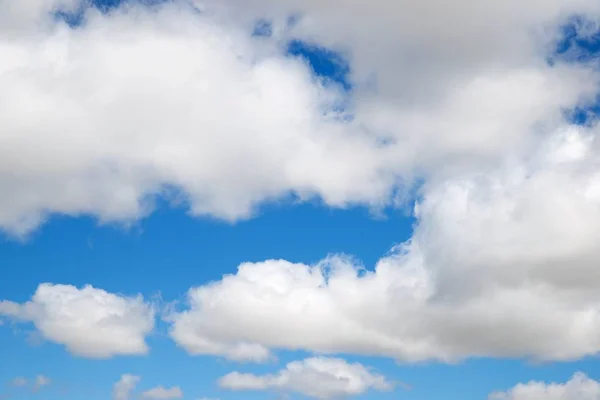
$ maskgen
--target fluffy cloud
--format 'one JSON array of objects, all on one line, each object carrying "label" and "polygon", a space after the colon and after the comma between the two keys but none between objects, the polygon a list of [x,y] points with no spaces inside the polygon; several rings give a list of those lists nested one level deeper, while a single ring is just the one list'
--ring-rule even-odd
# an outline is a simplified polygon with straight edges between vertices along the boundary
[{"label": "fluffy cloud", "polygon": [[235,359],[266,360],[271,349],[299,349],[327,353],[355,353],[388,356],[405,361],[436,360],[451,361],[469,357],[524,357],[548,360],[570,360],[600,352],[600,297],[596,289],[600,281],[595,261],[600,255],[597,244],[600,239],[600,156],[594,128],[571,128],[552,137],[533,155],[524,160],[508,163],[503,167],[426,184],[415,211],[419,221],[412,238],[378,262],[374,271],[367,271],[351,259],[334,255],[315,265],[294,264],[281,259],[242,264],[235,275],[225,275],[222,280],[191,289],[188,295],[189,309],[171,314],[173,339],[193,354],[216,354]]},{"label": "fluffy cloud", "polygon": [[153,388],[149,390],[142,393],[141,396],[144,399],[158,400],[179,399],[183,397],[183,391],[178,387],[167,388],[160,386],[159,387]]},{"label": "fluffy cloud", "polygon": [[489,398],[491,400],[596,400],[600,399],[600,382],[589,378],[584,373],[577,373],[567,382],[563,384],[555,383],[548,384],[534,381],[524,384],[519,384],[509,391],[493,393]]},{"label": "fluffy cloud", "polygon": [[[47,15],[58,6],[74,8],[76,1],[38,0],[24,4],[0,0],[3,35],[0,40],[0,156],[0,227],[18,236],[33,230],[51,213],[96,215],[101,221],[131,221],[151,211],[153,196],[165,196],[175,204],[185,203],[193,215],[210,215],[229,220],[249,217],[260,203],[295,194],[300,200],[318,197],[330,206],[389,204],[400,185],[409,185],[413,178],[426,178],[414,211],[419,221],[411,238],[367,272],[347,257],[331,257],[313,266],[277,260],[241,265],[237,273],[189,291],[189,309],[170,315],[172,337],[191,353],[220,355],[237,360],[265,361],[278,348],[384,355],[407,361],[492,356],[566,360],[600,351],[600,324],[596,243],[600,240],[600,184],[597,128],[574,128],[564,116],[565,110],[590,100],[598,89],[599,71],[581,63],[546,62],[563,24],[576,14],[598,22],[599,6],[597,0],[570,0],[498,1],[389,1],[198,1],[196,10],[186,2],[169,2],[152,10],[133,4],[106,15],[87,8],[84,25],[74,30]],[[33,322],[44,337],[67,346],[75,354],[96,357],[146,352],[145,336],[153,328],[153,311],[142,299],[124,298],[91,288],[42,285],[30,303],[0,302],[0,315]],[[302,62],[283,55],[289,38],[299,38],[343,51],[350,61],[355,90],[349,95],[316,79]],[[249,33],[258,16],[274,19],[273,38],[252,38]],[[293,27],[279,23],[298,11],[303,16]],[[337,111],[342,104],[353,117]]]},{"label": "fluffy cloud", "polygon": [[[576,64],[546,64],[546,56],[560,26],[572,13],[597,17],[595,0],[535,1],[525,8],[517,1],[495,1],[483,7],[477,2],[464,0],[448,9],[447,3],[434,0],[424,2],[304,1],[198,1],[196,10],[184,1],[168,2],[153,11],[131,4],[105,16],[87,8],[84,26],[72,30],[47,14],[55,8],[77,8],[77,0],[37,0],[24,5],[7,0],[0,1],[0,14],[9,21],[0,40],[0,87],[0,184],[6,194],[0,200],[0,228],[19,236],[37,227],[49,214],[94,215],[101,221],[132,221],[152,211],[152,198],[163,195],[175,204],[185,203],[193,215],[209,215],[228,220],[250,217],[259,204],[292,195],[302,200],[318,197],[331,207],[362,203],[374,207],[390,204],[400,185],[409,185],[415,175],[435,175],[497,163],[508,153],[525,151],[535,144],[540,127],[552,129],[563,122],[562,110],[585,100],[597,89],[598,72]],[[296,37],[339,49],[349,56],[356,89],[347,99],[336,87],[322,85],[301,61],[284,56],[285,41]],[[275,35],[271,38],[251,38],[251,25],[258,17],[273,17]],[[305,16],[292,28],[279,23],[298,10]],[[342,101],[353,118],[337,113]]]},{"label": "fluffy cloud", "polygon": [[94,358],[107,358],[117,355],[146,354],[148,349],[144,339],[154,328],[154,308],[145,302],[142,297],[124,297],[88,286],[80,289],[66,285],[41,284],[30,301],[20,304],[5,300],[0,302],[0,314],[22,322],[31,322],[46,340],[65,345],[70,352],[79,356]]},{"label": "fluffy cloud", "polygon": [[118,382],[115,383],[113,387],[113,400],[129,400],[131,392],[135,389],[140,380],[139,376],[128,374],[123,374]]},{"label": "fluffy cloud", "polygon": [[350,364],[341,359],[329,358],[311,358],[301,361],[290,362],[285,368],[274,375],[265,375],[261,376],[236,372],[231,373],[219,379],[219,386],[231,390],[265,390],[272,389],[287,392],[295,392],[311,397],[322,399],[338,398],[361,394],[370,389],[381,390],[391,390],[394,386],[381,375],[372,373],[368,368],[358,363]]},{"label": "fluffy cloud", "polygon": [[335,89],[326,89],[313,79],[306,64],[280,55],[277,46],[265,43],[234,27],[223,26],[177,2],[154,12],[138,6],[105,16],[89,11],[85,28],[73,30],[61,25],[35,35],[35,41],[2,39],[0,55],[5,62],[0,70],[2,90],[0,183],[10,195],[0,200],[0,224],[15,234],[27,232],[41,222],[47,213],[94,214],[104,221],[129,221],[149,212],[152,195],[174,196],[173,201],[188,201],[192,214],[208,214],[230,220],[249,216],[257,203],[293,192],[302,197],[320,196],[334,206],[351,201],[375,203],[387,193],[390,178],[377,168],[377,140],[347,130],[333,109],[339,97]]},{"label": "fluffy cloud", "polygon": [[[113,400],[129,400],[131,396],[141,379],[141,377],[129,374],[123,374],[118,382],[115,383],[113,387]],[[179,399],[183,397],[183,391],[178,387],[166,388],[162,386],[159,386],[148,390],[140,394],[139,399],[160,400]]]}]

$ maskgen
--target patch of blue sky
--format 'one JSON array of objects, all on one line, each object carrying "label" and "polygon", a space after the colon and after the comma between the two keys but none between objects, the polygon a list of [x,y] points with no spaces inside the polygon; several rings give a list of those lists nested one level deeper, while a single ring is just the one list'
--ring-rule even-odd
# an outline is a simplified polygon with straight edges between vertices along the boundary
[{"label": "patch of blue sky", "polygon": [[[575,16],[568,23],[563,26],[561,38],[557,42],[553,54],[550,55],[549,62],[552,65],[557,62],[576,63],[584,63],[595,68],[600,67],[600,29],[596,24],[580,16]],[[600,112],[600,94],[591,103],[581,104],[573,108],[566,111],[566,115],[572,123],[583,125],[592,122],[597,119]]]}]

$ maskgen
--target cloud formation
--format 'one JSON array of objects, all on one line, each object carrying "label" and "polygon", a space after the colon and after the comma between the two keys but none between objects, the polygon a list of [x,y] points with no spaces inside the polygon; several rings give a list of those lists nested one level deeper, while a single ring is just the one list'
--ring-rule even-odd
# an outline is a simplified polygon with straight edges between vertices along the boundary
[{"label": "cloud formation", "polygon": [[258,375],[235,372],[230,373],[219,380],[219,385],[223,388],[236,391],[245,390],[274,390],[299,393],[309,397],[321,399],[343,398],[361,394],[371,389],[382,391],[392,390],[394,385],[386,380],[384,376],[372,372],[360,363],[351,364],[342,359],[317,357],[289,363],[284,369],[273,375]]},{"label": "cloud formation", "polygon": [[[597,90],[598,71],[583,64],[545,62],[562,26],[573,14],[598,18],[598,3],[592,0],[535,1],[525,9],[517,1],[493,1],[484,7],[471,0],[449,6],[440,0],[366,3],[362,1],[337,2],[204,0],[168,2],[152,9],[132,3],[106,15],[84,6],[84,25],[73,30],[49,14],[56,8],[73,9],[81,5],[75,0],[37,0],[16,7],[12,1],[0,1],[5,34],[0,41],[0,86],[0,184],[6,191],[0,202],[0,228],[14,235],[26,235],[52,214],[96,216],[101,222],[132,222],[152,211],[154,197],[161,196],[176,204],[184,204],[192,214],[235,220],[252,216],[259,204],[292,196],[300,200],[317,198],[333,208],[356,204],[378,207],[393,204],[398,191],[406,190],[414,178],[437,176],[499,163],[509,154],[526,152],[536,145],[540,130],[552,130],[564,123],[563,110],[588,101]],[[343,94],[338,87],[322,84],[302,61],[285,55],[286,42],[294,37],[339,50],[349,58],[355,91]],[[252,25],[260,18],[273,20],[273,37],[251,37]],[[299,12],[304,16],[293,26],[282,23]]]},{"label": "cloud formation", "polygon": [[113,387],[113,400],[129,400],[130,396],[132,392],[140,381],[140,377],[135,375],[127,374],[123,374],[118,382],[115,383]]},{"label": "cloud formation", "polygon": [[[418,221],[411,239],[394,249],[369,272],[349,257],[332,256],[312,266],[280,260],[241,264],[236,274],[189,290],[187,308],[169,315],[172,339],[191,353],[223,356],[235,360],[266,361],[276,349],[303,349],[315,352],[373,354],[409,361],[434,360],[450,361],[470,357],[523,357],[547,360],[571,360],[600,352],[600,276],[595,265],[600,237],[600,163],[597,125],[574,126],[566,111],[591,102],[598,90],[599,72],[593,65],[549,59],[564,25],[576,14],[598,22],[600,7],[596,0],[533,0],[525,8],[520,1],[422,1],[248,1],[169,2],[152,9],[133,4],[106,15],[87,7],[83,25],[74,30],[48,14],[57,7],[73,9],[77,1],[41,0],[18,3],[0,0],[0,88],[0,228],[14,235],[26,235],[52,214],[91,215],[102,221],[132,222],[152,211],[154,197],[164,196],[173,204],[184,204],[193,215],[206,215],[232,221],[252,216],[259,204],[291,196],[303,200],[318,198],[331,208],[357,204],[375,207],[396,204],[398,192],[422,181],[414,211]],[[154,327],[154,310],[140,298],[127,298],[97,289],[44,284],[26,304],[1,301],[0,315],[34,324],[44,338],[65,345],[73,354],[99,358],[148,352],[145,337]],[[300,39],[343,52],[350,62],[353,91],[348,93],[315,77],[305,63],[284,54],[289,39]],[[259,17],[273,21],[273,37],[251,37],[252,26]],[[294,26],[281,23],[297,12],[303,15]]]},{"label": "cloud formation", "polygon": [[440,360],[452,361],[470,357],[522,357],[543,360],[572,360],[600,352],[600,299],[596,289],[600,281],[595,261],[600,255],[596,244],[600,239],[600,174],[596,166],[600,160],[595,128],[582,128],[559,132],[525,160],[494,169],[427,184],[414,210],[419,220],[412,238],[378,261],[374,271],[368,271],[348,257],[332,256],[314,265],[294,264],[281,259],[241,264],[236,274],[224,276],[222,280],[193,288],[188,293],[188,309],[171,314],[173,340],[193,354],[210,354],[262,362],[269,357],[271,349],[299,349],[327,353],[354,353],[392,357],[404,361]]},{"label": "cloud formation", "polygon": [[146,391],[141,394],[141,398],[146,399],[156,400],[160,400],[179,399],[183,397],[183,391],[178,387],[166,388],[162,386],[157,387],[153,388]]},{"label": "cloud formation", "polygon": [[34,34],[35,41],[3,39],[0,55],[5,61],[0,72],[2,86],[0,124],[1,131],[0,184],[9,194],[0,201],[0,226],[18,235],[32,230],[50,213],[95,215],[102,221],[133,221],[149,212],[153,196],[164,195],[189,204],[191,213],[233,220],[250,216],[258,203],[294,193],[302,197],[320,196],[333,206],[354,202],[377,203],[387,192],[389,178],[376,167],[377,145],[375,139],[346,130],[333,108],[338,103],[339,94],[315,81],[305,63],[281,55],[276,45],[264,43],[238,28],[221,25],[180,2],[161,6],[157,13],[140,6],[116,11],[107,16],[89,10],[84,28],[73,30],[61,25]]},{"label": "cloud formation", "polygon": [[88,285],[80,289],[69,285],[40,284],[30,301],[20,304],[5,300],[0,301],[0,315],[11,318],[18,322],[31,322],[44,339],[63,345],[74,355],[92,358],[108,358],[118,355],[131,355],[148,353],[148,347],[144,339],[154,328],[154,308],[140,297],[125,297],[94,288]]},{"label": "cloud formation", "polygon": [[532,381],[528,383],[519,384],[513,388],[506,392],[497,392],[490,395],[488,400],[596,400],[600,399],[600,382],[590,378],[580,372],[574,375],[571,380],[565,383],[548,383]]}]

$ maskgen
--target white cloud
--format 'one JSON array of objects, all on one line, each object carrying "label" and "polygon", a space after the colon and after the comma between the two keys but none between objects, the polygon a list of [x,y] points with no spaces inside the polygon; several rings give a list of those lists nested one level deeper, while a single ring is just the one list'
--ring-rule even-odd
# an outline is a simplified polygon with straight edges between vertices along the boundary
[{"label": "white cloud", "polygon": [[30,301],[20,304],[4,300],[0,302],[0,315],[13,318],[15,321],[32,322],[42,336],[47,340],[65,345],[70,352],[79,356],[94,358],[107,358],[117,355],[145,354],[149,350],[144,339],[154,328],[154,308],[145,302],[142,297],[124,297],[88,286],[79,289],[73,286],[63,285],[41,284]]},{"label": "white cloud", "polygon": [[[208,12],[198,13],[180,1],[163,5],[155,13],[133,5],[106,16],[88,10],[86,24],[75,31],[51,20],[47,12],[63,1],[39,0],[24,6],[5,0],[0,1],[0,15],[9,15],[11,33],[0,38],[0,87],[0,183],[6,194],[0,200],[0,227],[14,235],[23,235],[37,227],[49,214],[94,215],[101,221],[130,222],[151,212],[153,196],[164,195],[187,204],[192,214],[234,220],[251,216],[259,204],[293,194],[302,200],[319,197],[329,206],[365,204],[375,207],[390,203],[398,185],[410,183],[415,175],[438,175],[498,163],[506,153],[525,151],[535,145],[540,127],[552,129],[563,122],[562,111],[597,90],[598,72],[573,65],[548,66],[545,62],[548,41],[555,39],[559,23],[574,13],[596,17],[596,0],[534,1],[526,7],[516,1],[477,2],[464,0],[448,8],[447,2],[335,1],[201,1],[198,6]],[[349,102],[355,120],[343,121],[329,110],[342,99],[336,89],[321,87],[302,62],[285,57],[281,40],[294,35],[342,49],[349,55],[357,88]],[[284,21],[291,11],[305,11],[305,18],[292,30],[277,28],[274,39],[250,38],[250,19],[270,15]],[[366,81],[376,76],[376,91],[372,91]]]},{"label": "white cloud", "polygon": [[161,386],[150,389],[141,394],[141,397],[145,399],[161,400],[174,399],[179,399],[183,397],[183,391],[178,387],[166,388]]},{"label": "white cloud", "polygon": [[[0,200],[0,224],[15,234],[25,233],[39,224],[47,213],[94,214],[104,221],[128,221],[144,215],[149,209],[148,197],[164,192],[164,185],[180,188],[194,215],[207,214],[230,220],[249,216],[256,204],[295,192],[302,196],[321,195],[329,204],[342,205],[349,201],[376,203],[388,189],[388,178],[376,168],[376,139],[344,131],[346,125],[336,120],[336,115],[323,116],[323,112],[339,96],[332,90],[326,90],[314,81],[305,64],[282,56],[274,45],[267,45],[236,29],[223,26],[180,5],[165,5],[162,12],[152,12],[138,9],[101,16],[90,12],[85,28],[74,30],[61,27],[39,34],[34,41],[4,40],[0,43],[0,56],[4,61],[0,76],[2,86],[0,124],[2,131],[0,182],[9,195]],[[25,158],[37,162],[22,163]]]},{"label": "white cloud", "polygon": [[115,383],[113,387],[113,400],[129,400],[131,393],[135,388],[140,381],[140,377],[135,375],[127,374],[123,374],[118,382]]},{"label": "white cloud", "polygon": [[[263,202],[295,194],[303,200],[319,196],[329,206],[388,204],[399,185],[426,177],[415,212],[419,221],[411,240],[380,260],[374,272],[359,274],[355,261],[334,256],[312,266],[277,260],[241,265],[238,273],[189,291],[189,310],[173,314],[172,337],[191,353],[220,355],[237,360],[265,361],[278,348],[385,355],[403,360],[454,359],[478,356],[525,357],[565,360],[598,353],[600,349],[600,322],[596,244],[600,238],[599,154],[596,127],[573,129],[563,115],[564,110],[590,98],[598,89],[599,72],[588,66],[545,62],[562,23],[575,14],[599,20],[597,0],[490,1],[403,1],[201,1],[202,14],[177,1],[151,11],[135,6],[105,15],[88,10],[86,25],[75,30],[50,21],[46,13],[60,2],[39,0],[22,5],[0,0],[0,38],[0,188],[0,227],[14,234],[27,234],[52,213],[94,215],[102,221],[134,221],[152,210],[151,198],[175,186],[174,202],[185,201],[193,215],[209,215],[231,220],[247,217]],[[0,315],[33,322],[44,338],[66,345],[74,354],[95,357],[146,353],[145,337],[153,328],[153,311],[141,298],[125,298],[91,288],[42,285],[30,303],[0,302]],[[336,89],[320,85],[301,62],[284,57],[281,44],[289,37],[299,37],[346,52],[357,87],[348,102],[355,119],[346,122],[330,111],[343,97]],[[249,38],[251,23],[257,16],[275,17],[275,38]],[[294,28],[284,28],[278,23],[295,10],[305,14]]]},{"label": "white cloud", "polygon": [[188,295],[189,309],[169,316],[172,321],[171,337],[192,354],[214,354],[236,359],[235,350],[242,346],[261,350],[246,354],[248,360],[259,361],[267,357],[270,349],[299,349],[327,353],[353,353],[387,356],[405,361],[436,360],[450,361],[470,357],[523,357],[547,360],[569,360],[596,354],[600,349],[600,296],[597,290],[600,280],[595,260],[600,256],[597,244],[600,240],[600,157],[595,128],[580,128],[558,133],[547,141],[535,154],[519,162],[425,185],[415,211],[419,221],[412,238],[379,261],[374,272],[364,271],[351,259],[333,256],[313,266],[278,260],[242,264],[235,275],[225,275],[222,280],[191,289]]},{"label": "white cloud", "polygon": [[491,394],[489,400],[596,400],[600,399],[600,382],[589,378],[584,373],[576,373],[567,383],[548,383],[532,381],[524,384],[519,384],[507,392],[499,392]]},{"label": "white cloud", "polygon": [[342,359],[318,357],[289,363],[285,368],[274,375],[267,375],[259,376],[245,373],[233,372],[219,379],[219,385],[223,388],[231,390],[266,390],[271,389],[299,393],[311,397],[322,399],[327,399],[359,395],[371,389],[383,391],[391,390],[394,385],[387,381],[384,376],[373,373],[359,362],[351,364]]}]

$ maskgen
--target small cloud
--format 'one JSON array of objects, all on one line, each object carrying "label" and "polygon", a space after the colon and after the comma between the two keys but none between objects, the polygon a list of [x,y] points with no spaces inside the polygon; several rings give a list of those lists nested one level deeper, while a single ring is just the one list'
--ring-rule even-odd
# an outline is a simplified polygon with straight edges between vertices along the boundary
[{"label": "small cloud", "polygon": [[221,378],[218,385],[222,388],[236,391],[263,390],[274,389],[284,391],[283,395],[294,392],[317,399],[328,399],[361,395],[369,390],[387,391],[393,390],[396,384],[388,381],[384,376],[372,372],[370,368],[366,367],[359,363],[351,364],[342,359],[325,357],[314,357],[299,361],[290,362],[286,367],[275,374],[261,375],[233,372]]},{"label": "small cloud", "polygon": [[146,399],[156,400],[160,400],[181,399],[183,396],[183,391],[178,387],[173,387],[168,389],[164,387],[161,386],[154,388],[142,393],[141,398]]},{"label": "small cloud", "polygon": [[135,389],[141,377],[128,374],[123,374],[118,382],[114,384],[113,391],[113,400],[128,400],[131,392]]}]

